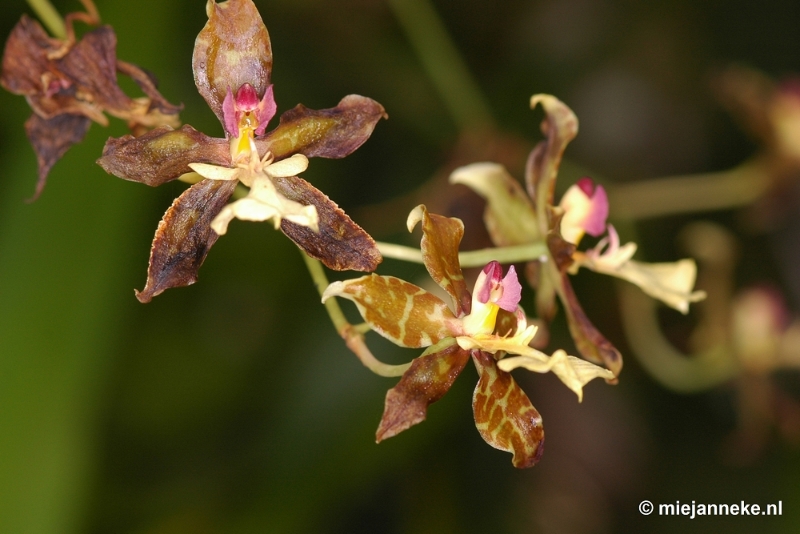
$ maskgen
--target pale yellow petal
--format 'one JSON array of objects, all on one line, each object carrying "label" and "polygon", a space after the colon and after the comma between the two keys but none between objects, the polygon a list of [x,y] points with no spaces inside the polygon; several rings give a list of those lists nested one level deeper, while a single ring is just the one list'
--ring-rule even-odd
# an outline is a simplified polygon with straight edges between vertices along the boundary
[{"label": "pale yellow petal", "polygon": [[295,176],[305,171],[308,167],[308,159],[303,154],[294,154],[293,156],[271,164],[265,168],[265,172],[272,177],[286,177]]},{"label": "pale yellow petal", "polygon": [[[525,368],[534,372],[544,373],[549,371],[554,373],[568,388],[575,392],[580,402],[582,398],[582,387],[590,381],[596,378],[611,380],[615,378],[611,371],[581,359],[569,355],[564,351],[559,349],[549,358],[536,350],[537,354],[529,354],[504,358],[498,362],[498,367],[504,371],[508,372],[519,367]],[[542,357],[547,358],[543,362]]]},{"label": "pale yellow petal", "polygon": [[612,255],[602,255],[598,257],[592,257],[588,255],[580,258],[580,266],[588,268],[597,272],[617,277],[635,284],[646,294],[661,301],[684,314],[688,313],[690,303],[699,301],[704,299],[706,295],[704,291],[692,291],[695,283],[697,270],[695,260],[686,258],[675,262],[659,263],[646,263],[628,259],[635,251],[635,244],[628,243]]},{"label": "pale yellow petal", "polygon": [[238,179],[239,169],[223,167],[215,165],[200,163],[190,163],[188,166],[196,173],[207,179],[229,181]]},{"label": "pale yellow petal", "polygon": [[487,207],[484,217],[488,230],[495,244],[499,246],[526,244],[537,240],[540,235],[537,219],[532,206],[520,183],[515,180],[502,165],[495,163],[476,163],[456,169],[450,176],[450,183],[465,185],[487,200]]}]

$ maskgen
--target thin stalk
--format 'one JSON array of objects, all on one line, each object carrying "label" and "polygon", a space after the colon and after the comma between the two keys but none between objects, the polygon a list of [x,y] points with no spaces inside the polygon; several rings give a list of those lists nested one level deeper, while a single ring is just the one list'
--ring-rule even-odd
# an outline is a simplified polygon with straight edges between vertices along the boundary
[{"label": "thin stalk", "polygon": [[[326,299],[324,304],[331,320],[338,333],[344,340],[346,345],[368,369],[381,376],[390,377],[401,376],[412,364],[394,365],[386,364],[377,360],[366,345],[364,338],[364,325],[351,325],[345,317],[335,297]],[[319,261],[308,256],[305,252],[301,251],[303,257],[316,288],[321,296],[329,284],[324,269]]]},{"label": "thin stalk", "polygon": [[47,28],[53,37],[62,40],[66,39],[66,29],[64,21],[59,13],[48,0],[26,0],[38,17]]},{"label": "thin stalk", "polygon": [[711,173],[666,177],[626,184],[607,185],[607,189],[613,217],[632,219],[643,219],[685,213],[692,213],[741,207],[750,204],[761,196],[771,185],[770,175],[764,165],[758,161],[750,161],[730,170]]},{"label": "thin stalk", "polygon": [[[529,244],[467,251],[459,253],[459,261],[462,267],[482,267],[494,260],[503,263],[513,263],[537,260],[547,253],[546,245],[542,242]],[[424,263],[421,251],[416,248],[381,242],[377,242],[377,247],[384,257],[415,263]]]}]

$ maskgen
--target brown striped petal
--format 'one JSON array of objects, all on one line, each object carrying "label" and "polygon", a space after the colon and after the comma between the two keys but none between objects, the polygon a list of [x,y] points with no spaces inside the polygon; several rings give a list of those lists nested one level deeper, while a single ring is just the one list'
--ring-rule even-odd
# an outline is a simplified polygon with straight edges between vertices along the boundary
[{"label": "brown striped petal", "polygon": [[425,354],[413,360],[410,367],[404,374],[396,386],[387,392],[384,412],[376,436],[377,443],[394,436],[412,426],[425,420],[428,406],[442,397],[449,389],[468,361],[469,353],[458,346],[451,337],[428,349]]},{"label": "brown striped petal", "polygon": [[277,128],[256,140],[259,153],[272,152],[276,159],[281,159],[295,153],[301,153],[308,157],[342,158],[352,153],[368,139],[380,118],[388,118],[383,107],[372,99],[357,95],[348,95],[342,99],[336,107],[322,110],[312,110],[300,105],[282,114]]},{"label": "brown striped petal", "polygon": [[319,231],[315,232],[310,228],[285,219],[281,221],[281,230],[311,257],[319,260],[329,268],[335,270],[353,270],[371,273],[383,259],[372,237],[358,225],[342,210],[323,193],[301,178],[294,176],[278,177],[273,179],[276,189],[287,199],[306,205],[313,205],[316,209]]},{"label": "brown striped petal", "polygon": [[543,452],[544,433],[541,416],[533,406],[527,396],[517,384],[511,375],[499,369],[492,355],[474,349],[471,353],[480,377],[473,396],[473,410],[477,429],[486,442],[496,448],[513,454],[512,462],[515,467],[522,468],[531,467],[537,463]]},{"label": "brown striped petal", "polygon": [[471,297],[467,289],[460,266],[458,255],[458,248],[464,233],[464,226],[461,220],[428,213],[427,208],[423,205],[419,205],[409,214],[407,225],[410,232],[421,220],[423,235],[421,242],[421,249],[424,263],[433,280],[451,295],[455,306],[456,315],[460,317],[469,313],[471,306]]},{"label": "brown striped petal", "polygon": [[189,188],[177,198],[165,214],[157,229],[152,246],[146,285],[142,292],[136,291],[137,299],[143,303],[149,302],[153,297],[170,288],[190,285],[197,281],[197,273],[218,236],[211,228],[210,224],[229,199],[238,182],[233,181],[203,180]]},{"label": "brown striped petal", "polygon": [[353,301],[364,319],[373,330],[400,346],[418,348],[433,345],[446,338],[458,335],[461,325],[444,302],[434,295],[415,285],[393,277],[372,274],[361,278],[331,283],[323,295],[323,302],[332,296],[339,296]]},{"label": "brown striped petal", "polygon": [[151,186],[157,186],[177,178],[182,174],[190,172],[189,163],[205,163],[223,166],[230,166],[230,152],[228,143],[223,139],[212,138],[185,124],[180,130],[174,130],[168,126],[159,127],[139,137],[128,135],[118,138],[109,138],[104,148],[102,157],[96,162],[107,172],[123,179],[144,183]]},{"label": "brown striped petal", "polygon": [[272,54],[269,36],[257,8],[251,0],[230,0],[220,3],[213,0],[209,0],[206,9],[209,19],[197,37],[194,50],[192,63],[195,81],[198,90],[223,125],[224,123],[222,105],[228,89],[235,92],[246,83],[252,85],[259,97],[263,96],[269,84],[272,65]]}]

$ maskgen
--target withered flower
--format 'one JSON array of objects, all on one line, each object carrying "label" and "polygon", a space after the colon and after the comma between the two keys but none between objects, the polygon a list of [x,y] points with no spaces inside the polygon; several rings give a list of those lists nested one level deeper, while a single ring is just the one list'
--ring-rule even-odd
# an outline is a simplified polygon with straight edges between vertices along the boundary
[{"label": "withered flower", "polygon": [[378,442],[393,436],[425,419],[428,406],[446,393],[471,357],[479,373],[479,381],[473,396],[473,408],[476,425],[483,439],[493,447],[513,453],[513,465],[521,468],[533,466],[542,455],[544,435],[541,417],[508,371],[521,366],[539,373],[552,372],[582,399],[582,387],[594,378],[614,379],[614,374],[609,371],[559,350],[549,356],[529,346],[537,327],[527,324],[525,313],[519,306],[521,287],[512,266],[504,278],[501,266],[495,261],[490,262],[479,275],[472,296],[467,290],[458,259],[458,249],[463,233],[463,223],[458,219],[429,214],[424,206],[419,206],[408,217],[409,231],[421,221],[423,234],[421,245],[424,263],[433,280],[451,296],[453,309],[434,295],[417,286],[394,277],[373,275],[331,284],[323,294],[323,300],[336,296],[352,300],[371,328],[397,345],[413,348],[428,347],[423,354],[414,360],[397,385],[387,392],[384,413],[376,435]]},{"label": "withered flower", "polygon": [[[66,17],[67,38],[63,40],[50,37],[39,23],[24,15],[11,32],[4,50],[0,83],[8,91],[25,96],[34,113],[25,123],[26,133],[36,153],[38,162],[38,180],[33,200],[41,194],[50,170],[69,148],[83,139],[92,121],[107,127],[108,120],[104,112],[127,121],[132,131],[137,134],[150,128],[162,125],[178,126],[180,106],[171,105],[156,89],[156,82],[150,74],[135,65],[116,59],[116,37],[111,26],[102,26],[86,33],[80,40],[76,40],[72,24],[75,19],[94,25],[99,24],[99,18],[90,0],[83,0],[89,13],[72,13]],[[137,98],[128,97],[117,84],[117,72],[130,76],[142,90],[145,96]]]},{"label": "withered flower", "polygon": [[[324,194],[297,176],[311,157],[341,158],[350,154],[369,138],[378,120],[386,116],[383,107],[371,99],[356,95],[345,96],[335,108],[315,111],[300,105],[283,113],[276,128],[266,133],[267,125],[277,110],[270,81],[272,54],[268,32],[252,0],[230,0],[219,4],[209,0],[206,9],[209,19],[196,40],[193,58],[195,85],[223,126],[225,138],[212,138],[185,124],[179,131],[167,126],[156,129],[143,136],[109,139],[98,163],[108,172],[122,178],[156,186],[193,171],[204,178],[179,195],[158,226],[152,248],[146,286],[136,297],[145,303],[168,288],[194,284],[199,269],[212,245],[234,217],[249,220],[270,220],[308,254],[335,270],[373,271],[382,259],[373,240]],[[239,182],[251,189],[247,197],[225,206]]]},{"label": "withered flower", "polygon": [[[556,312],[555,299],[557,294],[563,304],[571,333],[581,354],[590,361],[604,364],[618,376],[622,366],[621,354],[593,325],[582,308],[567,276],[584,267],[627,280],[639,286],[650,295],[685,313],[690,303],[705,297],[703,292],[692,292],[696,274],[696,266],[693,260],[686,259],[672,264],[646,264],[630,259],[637,248],[633,242],[619,247],[619,239],[613,226],[605,224],[609,211],[608,199],[604,189],[589,178],[584,178],[568,189],[557,206],[554,201],[555,182],[562,157],[568,143],[578,134],[578,117],[564,104],[551,95],[535,95],[531,100],[531,107],[541,104],[546,112],[541,127],[546,139],[537,145],[531,153],[526,168],[527,195],[517,181],[500,164],[480,163],[458,168],[451,174],[450,181],[468,186],[488,201],[484,220],[493,241],[498,247],[543,242],[547,243],[547,255],[529,264],[526,273],[529,282],[536,290],[538,315],[548,321]],[[596,236],[606,235],[595,248],[584,253],[576,249],[585,233]]]}]

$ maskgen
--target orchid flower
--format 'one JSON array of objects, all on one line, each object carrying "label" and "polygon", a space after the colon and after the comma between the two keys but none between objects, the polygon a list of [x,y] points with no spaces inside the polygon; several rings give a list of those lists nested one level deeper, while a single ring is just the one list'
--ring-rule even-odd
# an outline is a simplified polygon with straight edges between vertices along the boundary
[{"label": "orchid flower", "polygon": [[425,266],[434,281],[450,295],[452,308],[438,297],[415,285],[393,277],[373,275],[331,283],[323,294],[323,301],[335,296],[353,300],[367,324],[374,330],[397,345],[412,348],[427,348],[423,354],[414,360],[397,385],[387,393],[384,413],[376,435],[378,443],[425,419],[428,406],[446,393],[471,356],[479,374],[479,381],[473,396],[473,409],[476,425],[483,439],[495,448],[511,452],[515,467],[531,467],[541,456],[544,436],[541,417],[508,372],[519,366],[540,373],[552,372],[582,399],[583,386],[594,378],[615,379],[612,372],[560,351],[549,356],[529,346],[537,327],[527,324],[525,313],[519,306],[521,287],[513,267],[503,276],[501,265],[494,260],[485,266],[478,278],[471,296],[467,289],[458,260],[458,247],[463,235],[463,224],[459,219],[430,214],[422,204],[410,213],[407,224],[410,232],[421,221],[423,234],[421,246]]},{"label": "orchid flower", "polygon": [[[178,130],[163,126],[141,137],[110,138],[98,163],[108,172],[122,178],[156,186],[193,171],[203,179],[185,191],[167,211],[158,227],[152,247],[146,287],[136,297],[144,303],[168,288],[192,284],[211,246],[234,218],[258,221],[270,220],[309,255],[335,270],[373,271],[382,259],[372,238],[320,191],[296,175],[305,170],[311,157],[341,158],[350,154],[369,138],[378,120],[386,116],[383,107],[371,99],[356,95],[345,96],[335,108],[315,111],[300,105],[282,114],[275,130],[265,131],[277,111],[271,79],[272,55],[268,32],[252,0],[231,0],[220,3],[209,0],[206,9],[209,19],[196,41],[193,57],[194,78],[198,90],[219,119],[226,138],[211,138],[187,125]],[[251,189],[246,197],[225,206],[239,183]]]},{"label": "orchid flower", "polygon": [[[83,0],[88,13],[72,13],[66,16],[66,39],[62,40],[50,37],[39,23],[24,15],[11,32],[3,53],[0,84],[10,92],[25,96],[33,112],[25,124],[26,133],[37,155],[38,177],[34,200],[43,192],[50,169],[68,150],[84,138],[92,121],[104,126],[109,124],[104,112],[127,121],[134,134],[144,133],[147,129],[163,125],[177,127],[180,123],[178,116],[181,107],[170,104],[156,89],[156,83],[152,76],[139,67],[116,58],[116,36],[111,26],[104,25],[85,33],[78,41],[73,28],[73,20],[80,20],[91,25],[99,25],[99,17],[92,1]],[[141,89],[146,96],[132,99],[124,93],[117,82],[117,73],[128,75]]]}]

